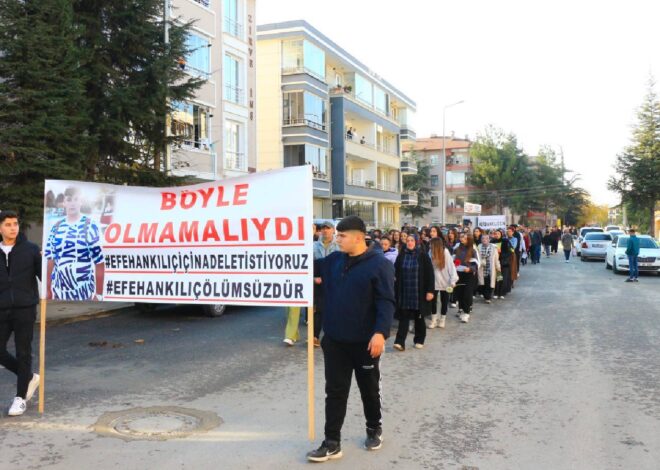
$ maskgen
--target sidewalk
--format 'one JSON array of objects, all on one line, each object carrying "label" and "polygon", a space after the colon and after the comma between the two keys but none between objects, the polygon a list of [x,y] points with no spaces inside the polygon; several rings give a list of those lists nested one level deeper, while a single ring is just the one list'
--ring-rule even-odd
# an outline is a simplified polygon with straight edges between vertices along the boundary
[{"label": "sidewalk", "polygon": [[[106,302],[99,302],[95,301],[79,302],[48,301],[47,306],[47,323],[65,323],[89,319],[96,317],[109,315],[116,312],[121,309],[133,307],[134,303]],[[37,307],[37,322],[40,322],[40,318],[39,307]]]}]

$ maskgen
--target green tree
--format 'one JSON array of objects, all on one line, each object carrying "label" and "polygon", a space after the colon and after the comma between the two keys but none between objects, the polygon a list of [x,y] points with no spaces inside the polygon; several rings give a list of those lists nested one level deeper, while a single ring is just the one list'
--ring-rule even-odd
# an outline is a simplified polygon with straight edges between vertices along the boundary
[{"label": "green tree", "polygon": [[403,175],[403,192],[416,193],[418,198],[418,203],[414,206],[401,206],[401,211],[406,215],[410,216],[414,221],[422,218],[432,210],[428,205],[430,202],[431,189],[429,185],[430,181],[430,164],[423,158],[413,151],[409,158],[417,163],[417,173]]},{"label": "green tree", "polygon": [[641,211],[645,212],[649,233],[654,236],[654,214],[656,205],[660,198],[660,133],[660,103],[655,92],[655,82],[652,76],[649,80],[647,93],[637,114],[637,121],[632,134],[632,143],[617,158],[615,165],[616,175],[610,177],[608,184],[609,189],[616,191],[621,195],[623,203],[630,207],[632,214]]},{"label": "green tree", "polygon": [[164,42],[163,0],[120,0],[109,2],[85,0],[72,0],[77,19],[83,29],[78,44],[84,53],[80,65],[85,71],[86,96],[91,118],[88,133],[92,142],[84,162],[87,179],[121,183],[156,185],[173,183],[161,171],[166,141],[165,128],[167,115],[172,113],[171,103],[192,98],[203,81],[189,76],[178,66],[177,60],[187,54],[186,39],[191,23],[181,24],[169,21],[169,44]]},{"label": "green tree", "polygon": [[530,170],[529,161],[518,144],[515,135],[506,133],[500,129],[489,126],[484,133],[479,134],[470,151],[473,161],[473,169],[469,179],[470,184],[479,187],[479,191],[469,196],[476,202],[489,206],[494,206],[498,213],[503,213],[504,207],[512,207],[516,210],[525,205],[525,197],[515,190],[533,189],[533,176]]},{"label": "green tree", "polygon": [[78,179],[84,176],[79,159],[87,153],[89,141],[86,132],[89,123],[83,81],[79,67],[80,55],[74,43],[79,31],[75,23],[70,0],[0,0],[0,208],[17,210],[24,221],[30,223],[41,219],[43,203],[45,179]]}]

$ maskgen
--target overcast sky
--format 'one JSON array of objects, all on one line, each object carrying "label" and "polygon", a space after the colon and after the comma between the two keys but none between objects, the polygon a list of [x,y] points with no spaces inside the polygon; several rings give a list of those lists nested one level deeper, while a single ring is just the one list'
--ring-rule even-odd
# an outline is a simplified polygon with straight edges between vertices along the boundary
[{"label": "overcast sky", "polygon": [[442,133],[442,107],[463,99],[465,103],[447,110],[446,130],[462,137],[468,135],[472,138],[490,124],[515,133],[527,154],[536,154],[540,145],[547,144],[563,149],[567,168],[581,174],[583,186],[597,203],[618,203],[617,195],[606,190],[606,182],[617,154],[629,141],[636,110],[645,95],[649,72],[660,78],[660,0],[599,1],[583,0],[556,0],[549,2],[522,0],[405,0],[257,0],[257,23],[261,24],[303,18],[417,102],[415,125],[418,137]]}]

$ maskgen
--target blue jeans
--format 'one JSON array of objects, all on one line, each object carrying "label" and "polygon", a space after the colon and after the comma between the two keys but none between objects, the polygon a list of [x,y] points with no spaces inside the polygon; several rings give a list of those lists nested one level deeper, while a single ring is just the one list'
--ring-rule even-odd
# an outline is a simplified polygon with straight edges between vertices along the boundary
[{"label": "blue jeans", "polygon": [[638,259],[637,255],[628,255],[629,265],[629,277],[630,279],[634,279],[638,278],[639,273],[638,266]]},{"label": "blue jeans", "polygon": [[565,258],[567,262],[570,259],[571,253],[572,250],[564,250]]}]

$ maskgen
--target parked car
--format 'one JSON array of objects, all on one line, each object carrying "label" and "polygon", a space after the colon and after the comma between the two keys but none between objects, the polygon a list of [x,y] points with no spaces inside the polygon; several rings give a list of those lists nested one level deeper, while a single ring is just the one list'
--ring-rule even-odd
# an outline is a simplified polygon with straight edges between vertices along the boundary
[{"label": "parked car", "polygon": [[585,235],[581,245],[581,260],[585,261],[588,259],[597,259],[604,260],[606,256],[607,248],[612,242],[612,237],[609,233],[591,232]]},{"label": "parked car", "polygon": [[584,239],[584,236],[588,233],[592,233],[597,232],[604,233],[603,229],[599,227],[583,227],[579,229],[577,242],[576,247],[577,256],[581,256],[581,245]]},{"label": "parked car", "polygon": [[[212,304],[208,305],[201,305],[197,307],[203,312],[204,316],[211,317],[219,317],[225,314],[227,308],[227,304]],[[181,304],[166,304],[144,303],[140,303],[136,302],[135,307],[142,313],[150,313],[156,311],[159,307],[159,305],[166,305],[170,308],[176,305],[183,305]]]},{"label": "parked car", "polygon": [[626,232],[623,230],[611,230],[607,232],[613,237],[611,238],[613,238],[617,236],[626,235]]},{"label": "parked car", "polygon": [[[660,247],[656,241],[648,235],[638,235],[640,243],[640,253],[638,257],[639,269],[640,272],[651,272],[660,273]],[[625,272],[629,271],[628,257],[625,253],[629,235],[615,237],[610,244],[608,244],[606,256],[606,269],[611,269],[616,273]]]},{"label": "parked car", "polygon": [[622,229],[620,226],[616,225],[609,225],[605,227],[605,232],[610,232],[614,230],[621,231]]}]

